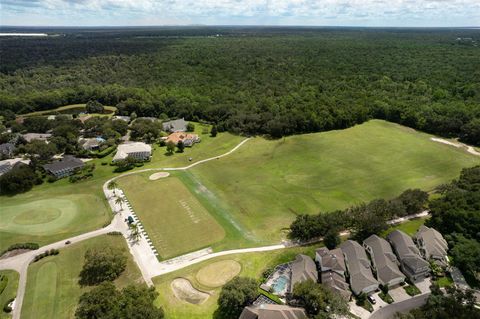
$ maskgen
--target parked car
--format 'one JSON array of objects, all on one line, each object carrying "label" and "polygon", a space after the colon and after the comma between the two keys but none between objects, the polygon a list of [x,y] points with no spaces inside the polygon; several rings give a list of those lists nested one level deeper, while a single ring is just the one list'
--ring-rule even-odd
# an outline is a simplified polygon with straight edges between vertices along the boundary
[{"label": "parked car", "polygon": [[72,242],[68,240],[67,240],[65,243],[65,245],[68,245]]},{"label": "parked car", "polygon": [[376,302],[375,298],[371,295],[370,294],[367,298],[370,303],[372,304],[376,304]]}]

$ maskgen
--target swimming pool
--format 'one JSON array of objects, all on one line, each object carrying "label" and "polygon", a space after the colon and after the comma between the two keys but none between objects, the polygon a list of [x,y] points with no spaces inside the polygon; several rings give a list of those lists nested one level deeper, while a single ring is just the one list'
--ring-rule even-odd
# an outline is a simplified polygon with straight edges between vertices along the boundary
[{"label": "swimming pool", "polygon": [[278,294],[284,292],[287,284],[288,284],[289,280],[287,277],[282,275],[283,276],[279,276],[272,285],[273,293]]}]

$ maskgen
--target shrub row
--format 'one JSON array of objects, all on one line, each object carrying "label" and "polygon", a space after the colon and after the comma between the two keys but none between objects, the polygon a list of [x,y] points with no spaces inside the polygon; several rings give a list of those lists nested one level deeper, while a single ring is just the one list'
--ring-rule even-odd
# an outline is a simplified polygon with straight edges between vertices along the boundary
[{"label": "shrub row", "polygon": [[6,252],[18,249],[23,249],[36,250],[39,248],[39,244],[35,243],[31,243],[29,242],[27,243],[17,243],[10,246],[5,250],[0,253],[0,256],[6,253]]},{"label": "shrub row", "polygon": [[59,254],[59,250],[57,249],[50,249],[41,254],[35,256],[33,262],[36,262],[48,256],[57,255]]}]

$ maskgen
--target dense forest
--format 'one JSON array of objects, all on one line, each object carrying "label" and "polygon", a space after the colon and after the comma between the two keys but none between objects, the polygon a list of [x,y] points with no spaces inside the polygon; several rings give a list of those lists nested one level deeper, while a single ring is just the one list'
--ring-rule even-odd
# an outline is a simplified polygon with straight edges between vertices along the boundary
[{"label": "dense forest", "polygon": [[464,29],[385,29],[321,28],[188,27],[184,28],[70,29],[48,29],[49,37],[37,38],[0,38],[0,110],[7,116],[11,111],[18,114],[96,99],[106,105],[116,105],[122,115],[135,112],[140,116],[155,116],[184,117],[190,120],[203,120],[217,123],[219,129],[246,134],[268,134],[274,137],[291,134],[345,128],[372,118],[384,119],[443,136],[460,137],[467,143],[480,144],[480,31]]}]

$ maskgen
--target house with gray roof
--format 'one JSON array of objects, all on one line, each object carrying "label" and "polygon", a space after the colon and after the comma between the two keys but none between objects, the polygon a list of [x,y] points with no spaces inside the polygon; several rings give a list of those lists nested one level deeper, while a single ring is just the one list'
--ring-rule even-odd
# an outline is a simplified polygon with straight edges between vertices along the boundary
[{"label": "house with gray roof", "polygon": [[0,157],[8,158],[12,156],[16,148],[14,144],[12,143],[2,143],[4,144],[0,144]]},{"label": "house with gray roof", "polygon": [[333,271],[343,276],[345,275],[346,268],[345,263],[344,256],[341,249],[338,248],[331,250],[325,247],[322,247],[316,250],[315,259],[319,266],[320,271],[324,272],[327,271]]},{"label": "house with gray roof", "polygon": [[314,282],[318,282],[318,273],[315,262],[308,256],[299,253],[294,261],[290,264],[291,272],[291,276],[290,285],[288,293],[292,292],[295,285],[297,283],[303,282],[309,280],[313,280]]},{"label": "house with gray roof", "polygon": [[84,164],[81,160],[72,156],[66,155],[63,159],[47,164],[43,165],[43,168],[49,173],[56,177],[57,179],[72,175],[76,170],[83,168]]},{"label": "house with gray roof", "polygon": [[262,304],[255,306],[251,306],[245,307],[240,316],[239,319],[306,319],[308,318],[304,309],[300,308],[292,307],[287,305],[271,304]]},{"label": "house with gray roof", "polygon": [[151,156],[152,150],[151,146],[142,142],[130,142],[118,145],[117,151],[112,160],[114,162],[116,162],[127,159],[129,157],[142,161],[148,160]]},{"label": "house with gray roof", "polygon": [[184,132],[187,130],[187,126],[188,122],[185,121],[184,118],[179,119],[165,122],[162,123],[163,131],[172,133],[175,132]]},{"label": "house with gray roof", "polygon": [[28,165],[30,164],[30,160],[28,159],[19,158],[15,158],[13,159],[9,159],[0,161],[0,176],[12,170],[12,169],[18,165],[23,164]]},{"label": "house with gray roof", "polygon": [[388,235],[387,239],[392,246],[400,262],[402,272],[413,282],[417,281],[429,276],[430,270],[429,263],[421,257],[419,250],[414,243],[411,237],[399,230],[395,230]]},{"label": "house with gray roof", "polygon": [[371,257],[373,268],[376,273],[377,280],[384,286],[392,287],[400,284],[405,281],[405,275],[399,270],[397,259],[389,243],[384,239],[376,235],[372,235],[363,241],[363,245]]},{"label": "house with gray roof", "polygon": [[350,300],[352,294],[349,288],[349,285],[346,280],[345,277],[333,271],[327,271],[321,273],[320,277],[321,279],[321,283],[332,291],[337,293],[341,295],[345,300]]},{"label": "house with gray roof", "polygon": [[351,289],[356,296],[362,293],[369,294],[377,290],[379,286],[378,281],[373,276],[371,269],[371,265],[365,251],[361,245],[355,241],[348,240],[342,243],[340,247],[344,255],[348,275]]},{"label": "house with gray roof", "polygon": [[22,137],[28,142],[30,142],[34,140],[46,141],[53,135],[49,133],[27,133],[22,135]]},{"label": "house with gray roof", "polygon": [[436,230],[432,228],[422,225],[414,236],[414,239],[419,249],[421,256],[427,260],[433,260],[441,266],[448,266],[447,257],[448,243],[441,234]]}]

